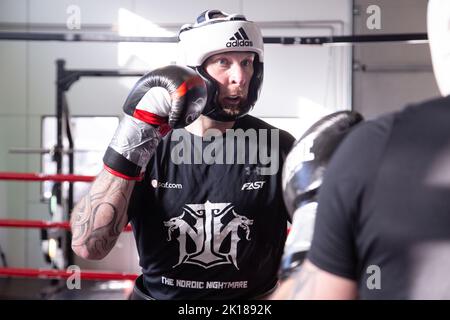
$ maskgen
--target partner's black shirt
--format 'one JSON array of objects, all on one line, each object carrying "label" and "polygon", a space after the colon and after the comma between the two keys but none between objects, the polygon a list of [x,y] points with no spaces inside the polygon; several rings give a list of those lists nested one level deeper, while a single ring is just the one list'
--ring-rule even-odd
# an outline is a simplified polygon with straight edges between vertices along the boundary
[{"label": "partner's black shirt", "polygon": [[321,269],[357,281],[360,298],[368,299],[450,298],[450,281],[448,275],[450,265],[450,97],[411,106],[400,112],[388,115],[373,121],[369,121],[354,129],[339,147],[328,167],[319,195],[317,216],[312,246],[307,258]]}]

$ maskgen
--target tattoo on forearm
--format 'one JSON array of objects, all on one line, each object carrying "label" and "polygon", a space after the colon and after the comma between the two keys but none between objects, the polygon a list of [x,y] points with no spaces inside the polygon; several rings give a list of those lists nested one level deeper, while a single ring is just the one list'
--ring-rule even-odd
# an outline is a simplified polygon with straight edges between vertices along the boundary
[{"label": "tattoo on forearm", "polygon": [[90,191],[78,205],[74,209],[71,217],[72,237],[72,246],[85,246],[91,250],[95,255],[100,255],[111,250],[120,234],[127,221],[127,217],[126,212],[130,195],[134,184],[129,181],[113,177],[107,173],[101,172]]}]

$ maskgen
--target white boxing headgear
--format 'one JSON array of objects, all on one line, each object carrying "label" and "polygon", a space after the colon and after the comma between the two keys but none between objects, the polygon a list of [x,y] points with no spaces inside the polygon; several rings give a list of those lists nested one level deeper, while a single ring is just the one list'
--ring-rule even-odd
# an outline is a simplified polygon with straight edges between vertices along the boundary
[{"label": "white boxing headgear", "polygon": [[[202,13],[194,24],[188,24],[181,27],[179,34],[179,43],[181,60],[180,63],[195,69],[206,81],[208,90],[208,102],[202,113],[215,120],[222,121],[233,121],[249,112],[256,102],[261,88],[263,77],[263,61],[264,57],[263,38],[260,30],[255,23],[246,19],[245,16],[238,14],[228,14],[218,10],[209,10]],[[217,102],[218,91],[218,84],[212,77],[208,75],[203,67],[203,63],[211,56],[219,53],[236,52],[255,52],[254,67],[254,72],[250,83],[246,106],[242,106],[239,114],[232,116],[224,112]]]},{"label": "white boxing headgear", "polygon": [[432,59],[434,72],[441,94],[444,96],[450,95],[450,0],[430,0],[428,4],[428,15],[427,19],[428,31],[428,35]]},{"label": "white boxing headgear", "polygon": [[257,53],[260,62],[263,62],[263,41],[261,33],[259,29],[254,22],[247,21],[245,16],[237,14],[230,15],[218,10],[208,10],[201,14],[197,19],[196,24],[187,24],[181,27],[179,35],[181,49],[184,55],[184,62],[187,66],[196,67],[202,65],[205,60],[214,54],[231,51],[249,51]]}]

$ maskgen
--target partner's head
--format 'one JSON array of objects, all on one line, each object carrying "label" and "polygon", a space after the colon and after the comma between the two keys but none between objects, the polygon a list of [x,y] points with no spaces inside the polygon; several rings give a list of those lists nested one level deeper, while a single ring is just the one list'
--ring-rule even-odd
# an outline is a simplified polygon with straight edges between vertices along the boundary
[{"label": "partner's head", "polygon": [[434,73],[441,93],[444,97],[450,95],[450,1],[446,0],[430,0],[428,4],[428,19],[427,17],[429,43],[431,51]]}]

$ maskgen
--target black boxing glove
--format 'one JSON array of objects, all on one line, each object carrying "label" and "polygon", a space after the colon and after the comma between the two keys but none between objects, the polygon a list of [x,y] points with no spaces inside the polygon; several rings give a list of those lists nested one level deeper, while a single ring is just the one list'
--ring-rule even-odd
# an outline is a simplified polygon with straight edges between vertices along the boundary
[{"label": "black boxing glove", "polygon": [[125,102],[123,108],[125,114],[119,125],[103,159],[106,170],[115,175],[128,180],[140,180],[149,161],[161,139],[166,134],[173,128],[179,128],[187,126],[199,117],[207,101],[206,83],[193,69],[174,65],[170,65],[150,72],[142,77],[132,89]]},{"label": "black boxing glove", "polygon": [[310,247],[313,235],[317,204],[317,194],[323,178],[326,167],[334,152],[341,142],[354,126],[364,119],[359,113],[347,111],[341,111],[326,116],[311,126],[294,145],[287,157],[284,164],[282,178],[283,195],[285,203],[292,220],[292,225],[286,241],[280,272],[280,277],[284,279],[297,269],[303,262]]}]

